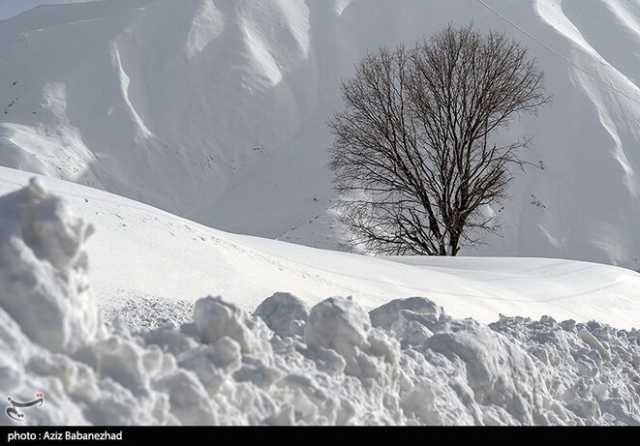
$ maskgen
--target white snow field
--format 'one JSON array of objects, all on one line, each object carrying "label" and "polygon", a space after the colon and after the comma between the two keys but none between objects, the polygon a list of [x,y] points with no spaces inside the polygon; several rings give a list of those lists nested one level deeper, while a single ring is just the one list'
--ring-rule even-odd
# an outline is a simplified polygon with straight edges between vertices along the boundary
[{"label": "white snow field", "polygon": [[[209,294],[222,296],[246,310],[254,310],[264,298],[278,291],[292,292],[310,306],[330,296],[351,296],[365,309],[370,310],[395,298],[426,297],[446,308],[448,313],[457,318],[471,317],[485,323],[493,322],[500,314],[537,318],[546,315],[562,320],[573,319],[582,322],[593,320],[627,329],[640,327],[640,274],[620,267],[575,261],[535,258],[385,258],[337,252],[215,230],[134,201],[94,189],[41,176],[42,183],[51,191],[64,197],[78,215],[95,226],[96,231],[87,244],[92,266],[91,283],[99,305],[110,314],[120,313],[130,307],[131,317],[140,318],[142,312],[150,323],[168,313],[161,308],[164,303],[176,304],[178,316],[191,317],[191,304],[198,298]],[[32,174],[0,167],[0,193],[7,193],[27,184]],[[131,319],[132,324],[146,325],[145,319]]]},{"label": "white snow field", "polygon": [[[0,393],[26,401],[37,391],[45,392],[45,406],[23,412],[25,424],[536,424],[640,424],[640,332],[622,330],[594,322],[584,324],[571,320],[504,318],[489,326],[471,319],[454,319],[433,301],[422,297],[405,298],[408,292],[422,293],[458,313],[486,318],[492,311],[517,309],[524,314],[546,312],[567,315],[572,311],[559,302],[582,295],[574,314],[583,317],[594,314],[629,325],[640,314],[638,300],[608,296],[600,289],[586,290],[584,281],[595,280],[625,297],[638,288],[639,275],[618,268],[581,263],[538,260],[488,260],[481,270],[478,260],[464,259],[434,268],[412,258],[408,264],[319,250],[214,231],[138,203],[68,183],[36,180],[15,191],[27,178],[25,173],[1,169],[3,191],[14,190],[0,197]],[[198,298],[188,321],[141,329],[127,324],[126,315],[105,325],[98,306],[110,302],[104,281],[133,293],[155,286],[175,287],[172,274],[180,273],[185,294],[204,286],[224,296]],[[316,293],[356,292],[362,287],[363,297],[318,299]],[[561,275],[573,275],[577,283],[565,280],[564,296],[555,295],[562,287],[550,285]],[[383,301],[371,289],[390,294],[385,303],[368,313],[363,306]],[[541,289],[549,283],[548,295],[534,300],[529,285]],[[285,292],[276,293],[258,305],[275,286],[301,294],[302,299]]]},{"label": "white snow field", "polygon": [[536,117],[519,122],[501,137],[534,136],[528,159],[541,167],[519,174],[503,211],[486,210],[500,215],[501,237],[490,237],[482,248],[464,251],[465,255],[562,257],[640,268],[639,191],[640,89],[640,3],[626,0],[322,0],[110,0],[94,2],[41,6],[0,23],[0,164],[89,185],[132,198],[220,229],[323,247],[335,247],[338,239],[327,211],[332,200],[326,148],[332,143],[325,121],[341,107],[338,83],[352,74],[355,62],[381,45],[416,42],[451,23],[463,25],[472,21],[478,30],[502,30],[528,47],[546,75],[546,88],[555,100]]},{"label": "white snow field", "polygon": [[[0,10],[0,37],[0,394],[25,401],[44,391],[45,405],[23,412],[23,424],[296,424],[381,424],[640,425],[640,273],[620,267],[640,268],[638,153],[640,105],[640,0],[108,0],[27,7],[48,1],[7,0]],[[486,209],[500,215],[502,234],[459,258],[377,257],[334,251],[341,239],[328,210],[333,199],[327,160],[327,117],[340,108],[339,85],[362,56],[380,46],[419,40],[451,23],[466,24],[472,21],[479,30],[503,30],[527,45],[546,74],[547,89],[555,101],[534,118],[521,121],[498,137],[535,136],[528,160],[540,167],[519,175],[504,209]]]}]

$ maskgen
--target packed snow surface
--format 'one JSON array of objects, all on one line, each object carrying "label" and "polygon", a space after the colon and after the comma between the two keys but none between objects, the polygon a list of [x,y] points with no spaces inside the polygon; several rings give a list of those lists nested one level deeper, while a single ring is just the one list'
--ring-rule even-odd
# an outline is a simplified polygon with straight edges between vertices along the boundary
[{"label": "packed snow surface", "polygon": [[527,47],[545,74],[545,86],[554,101],[536,116],[517,123],[499,138],[535,137],[526,158],[538,167],[516,175],[509,201],[486,212],[498,216],[502,237],[489,237],[486,244],[465,254],[560,257],[640,268],[640,234],[634,222],[640,221],[639,144],[640,92],[640,7],[637,1],[619,0],[259,0],[110,0],[93,2],[41,6],[0,23],[0,164],[90,185],[140,201],[220,229],[323,247],[335,247],[340,236],[332,227],[328,209],[333,199],[326,153],[332,139],[325,124],[330,115],[340,109],[339,82],[353,75],[355,62],[379,47],[419,41],[451,23],[506,32]]},{"label": "packed snow surface", "polygon": [[135,331],[117,317],[110,326],[103,324],[89,281],[89,258],[86,247],[94,229],[74,214],[61,198],[48,192],[36,178],[25,187],[0,198],[0,393],[26,401],[38,390],[45,395],[45,405],[26,411],[24,422],[30,424],[413,424],[640,424],[640,334],[637,330],[625,331],[594,322],[584,324],[571,320],[558,323],[553,319],[502,318],[491,325],[451,318],[442,307],[423,297],[395,299],[368,312],[354,298],[329,297],[308,308],[305,302],[286,292],[275,293],[260,304],[254,314],[234,304],[234,296],[198,298],[189,322]]}]

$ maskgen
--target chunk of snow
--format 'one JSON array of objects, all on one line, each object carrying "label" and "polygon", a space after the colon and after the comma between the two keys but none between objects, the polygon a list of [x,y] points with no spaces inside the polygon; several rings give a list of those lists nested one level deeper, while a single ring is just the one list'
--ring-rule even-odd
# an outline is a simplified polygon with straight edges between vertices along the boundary
[{"label": "chunk of snow", "polygon": [[201,340],[206,343],[212,344],[226,336],[238,342],[243,352],[247,353],[260,349],[259,342],[254,333],[249,327],[253,327],[258,321],[250,319],[248,314],[233,304],[226,302],[220,297],[207,297],[197,301],[194,310],[194,321],[197,332]]},{"label": "chunk of snow", "polygon": [[301,300],[289,293],[278,292],[269,297],[260,304],[255,311],[255,315],[263,319],[269,328],[281,336],[286,336],[303,335],[303,329],[304,325],[307,321],[309,314],[306,304]]},{"label": "chunk of snow", "polygon": [[33,180],[26,188],[0,198],[0,306],[20,325],[22,330],[35,342],[55,352],[74,351],[84,344],[93,340],[98,336],[100,329],[97,309],[89,289],[88,275],[88,258],[83,245],[93,231],[93,227],[74,217],[59,198],[49,195],[37,181]]}]

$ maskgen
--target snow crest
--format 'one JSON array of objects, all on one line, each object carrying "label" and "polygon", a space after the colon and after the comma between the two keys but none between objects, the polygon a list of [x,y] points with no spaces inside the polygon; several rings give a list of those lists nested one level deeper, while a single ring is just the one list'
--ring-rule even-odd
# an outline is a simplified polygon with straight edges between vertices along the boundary
[{"label": "snow crest", "polygon": [[557,322],[547,316],[538,321],[520,318],[504,318],[488,326],[470,319],[456,320],[426,298],[397,299],[368,313],[350,298],[330,297],[308,310],[296,296],[280,292],[266,299],[252,315],[220,297],[206,297],[195,303],[192,322],[166,325],[136,332],[116,318],[109,326],[102,323],[90,291],[85,244],[93,229],[75,217],[60,199],[47,193],[36,181],[28,186],[0,200],[0,393],[28,400],[36,391],[44,391],[47,404],[26,414],[28,424],[427,424],[640,424],[640,332],[619,330],[597,323]]}]

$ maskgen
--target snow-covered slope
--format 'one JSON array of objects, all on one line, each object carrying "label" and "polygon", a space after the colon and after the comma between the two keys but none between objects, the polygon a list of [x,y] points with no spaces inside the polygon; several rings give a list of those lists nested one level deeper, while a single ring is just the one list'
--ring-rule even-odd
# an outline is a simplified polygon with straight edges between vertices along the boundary
[{"label": "snow-covered slope", "polygon": [[[191,316],[191,303],[204,295],[219,295],[247,310],[253,310],[265,298],[278,291],[294,293],[310,306],[330,296],[351,296],[368,311],[395,298],[426,297],[445,307],[453,317],[471,317],[486,323],[495,321],[499,315],[537,317],[548,315],[560,320],[571,319],[584,322],[594,319],[621,328],[640,327],[640,274],[617,267],[575,261],[528,258],[515,259],[433,258],[378,258],[317,249],[271,240],[227,233],[209,228],[140,203],[93,189],[43,177],[42,183],[51,191],[64,197],[78,215],[95,226],[96,232],[88,243],[93,288],[100,306],[111,315],[129,311],[136,317],[145,310],[153,320],[168,316],[162,309],[167,304],[187,318]],[[0,167],[0,195],[28,184],[29,174]]]},{"label": "snow-covered slope", "polygon": [[[266,274],[287,274],[294,288],[303,285],[298,273],[314,277],[306,281],[310,289],[318,289],[317,281],[339,289],[335,275],[312,265],[318,258],[350,275],[349,286],[360,287],[372,281],[357,277],[365,271],[378,275],[374,284],[388,290],[380,281],[397,282],[399,270],[416,280],[411,265],[333,254],[266,241],[237,237],[203,228],[125,199],[60,182],[54,186],[58,193],[52,193],[35,178],[24,187],[0,197],[0,394],[9,395],[0,424],[56,425],[197,424],[331,425],[336,424],[639,425],[640,331],[615,328],[601,323],[503,317],[488,326],[472,319],[457,320],[432,301],[422,297],[395,299],[367,312],[361,305],[373,300],[329,297],[311,306],[290,293],[275,293],[247,312],[248,300],[233,296],[199,298],[185,321],[146,327],[128,325],[126,313],[104,325],[91,285],[89,260],[110,244],[109,267],[134,270],[133,283],[116,282],[126,289],[145,283],[136,278],[147,274],[162,284],[149,253],[162,258],[173,242],[161,242],[155,237],[171,229],[187,254],[161,261],[166,266],[195,261],[215,279],[224,281],[226,272],[235,279],[272,285]],[[486,286],[488,281],[499,279],[477,271],[478,260],[455,259],[438,274],[417,259],[405,259],[423,273],[424,283],[445,281],[455,292],[463,288],[510,301],[507,288]],[[618,270],[618,288],[601,281],[615,273],[616,268],[591,266],[590,275],[625,296],[628,287],[637,289],[638,275]],[[532,285],[541,271],[522,271],[517,265],[507,268],[497,260],[500,271],[520,274],[520,286],[510,285],[513,291]],[[637,315],[637,302],[608,298],[608,310],[614,313],[629,302],[628,314]],[[206,243],[212,238],[209,257],[187,253],[195,244]],[[146,241],[148,253],[123,249],[123,241]],[[25,174],[2,170],[1,178],[22,183]],[[594,301],[582,296],[582,315],[597,309]],[[244,264],[240,271],[222,271],[225,260]],[[105,234],[87,252],[87,243],[95,232]],[[547,263],[543,270],[567,273],[562,266]],[[31,401],[35,394],[38,405],[25,408],[14,401]],[[467,294],[472,312],[478,312],[480,302]],[[97,222],[95,227],[75,213],[74,207]],[[594,289],[588,294],[601,304],[607,300]],[[291,258],[304,253],[307,264],[303,269],[299,258],[293,266]],[[106,273],[98,262],[94,279]],[[534,304],[521,302],[524,311]],[[546,308],[558,310],[552,302]]]},{"label": "snow-covered slope", "polygon": [[336,246],[327,210],[332,198],[326,151],[331,139],[324,123],[340,106],[338,83],[352,73],[354,62],[380,45],[417,41],[451,23],[465,24],[471,21],[481,30],[501,29],[527,45],[546,74],[546,87],[555,100],[534,119],[519,123],[512,132],[536,137],[529,159],[542,167],[519,176],[502,217],[502,234],[471,254],[563,257],[604,262],[636,268],[640,266],[640,234],[634,223],[640,219],[638,195],[640,83],[640,6],[637,1],[609,0],[400,0],[308,0],[110,0],[97,2],[40,7],[0,23],[0,164],[86,184],[124,195],[218,228],[324,247]]},{"label": "snow-covered slope", "polygon": [[54,4],[77,3],[86,2],[92,0],[3,0],[0,3],[0,20],[10,18],[20,13],[28,10],[40,5],[47,4]]}]

